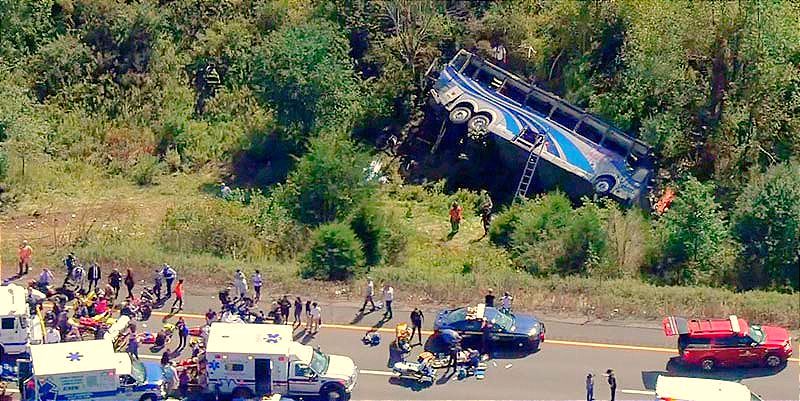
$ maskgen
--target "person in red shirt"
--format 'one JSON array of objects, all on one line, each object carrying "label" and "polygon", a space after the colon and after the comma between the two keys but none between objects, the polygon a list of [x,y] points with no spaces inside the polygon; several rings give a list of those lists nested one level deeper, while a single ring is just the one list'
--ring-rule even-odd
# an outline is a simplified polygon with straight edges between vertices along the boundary
[{"label": "person in red shirt", "polygon": [[[32,255],[32,249],[27,240],[24,240],[21,245],[18,252],[19,260],[19,267],[18,276],[28,274]],[[24,266],[24,271],[22,270]]]},{"label": "person in red shirt", "polygon": [[457,202],[453,202],[449,213],[451,225],[451,234],[450,232],[451,237],[458,232],[460,227],[460,223],[462,219],[463,209]]},{"label": "person in red shirt", "polygon": [[[174,289],[174,293],[176,297],[174,301],[171,309],[171,313],[182,310],[183,302],[183,284],[184,280],[180,279]],[[177,310],[176,308],[177,305]]]}]

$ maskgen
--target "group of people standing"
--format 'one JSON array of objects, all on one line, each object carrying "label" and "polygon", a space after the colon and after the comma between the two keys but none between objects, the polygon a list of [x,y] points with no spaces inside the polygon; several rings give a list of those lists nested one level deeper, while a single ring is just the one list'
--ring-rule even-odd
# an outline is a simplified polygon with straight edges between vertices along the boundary
[{"label": "group of people standing", "polygon": [[[511,312],[512,308],[513,296],[508,292],[504,292],[504,294],[500,301],[500,306],[498,309],[502,312],[507,313]],[[496,297],[492,288],[489,288],[485,296],[484,301],[485,306],[490,307],[495,307]]]},{"label": "group of people standing", "polygon": [[[382,292],[385,310],[383,319],[388,320],[392,319],[393,315],[392,305],[394,300],[394,288],[388,283],[384,283]],[[364,312],[368,303],[372,306],[370,312],[372,312],[380,308],[380,307],[375,304],[374,299],[375,292],[374,283],[371,277],[367,277],[367,283],[365,291],[365,297],[363,305],[359,310],[359,312]]]},{"label": "group of people standing", "polygon": [[[483,200],[480,207],[481,220],[484,232],[480,239],[484,238],[488,235],[491,224],[493,208],[493,202],[488,192],[484,190],[480,193]],[[448,235],[448,239],[452,239],[460,230],[460,224],[463,219],[463,208],[457,201],[453,201],[449,211],[449,218],[451,226],[451,230]]]}]

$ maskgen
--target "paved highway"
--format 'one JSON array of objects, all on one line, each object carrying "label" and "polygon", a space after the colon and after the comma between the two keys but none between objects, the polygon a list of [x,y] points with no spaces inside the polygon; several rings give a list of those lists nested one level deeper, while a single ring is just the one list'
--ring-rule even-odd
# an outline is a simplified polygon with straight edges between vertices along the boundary
[{"label": "paved highway", "polygon": [[[546,341],[539,352],[529,355],[519,355],[509,351],[498,351],[489,363],[485,380],[479,381],[472,377],[463,380],[440,374],[434,385],[422,387],[399,380],[391,375],[389,345],[394,336],[394,325],[407,319],[409,312],[396,310],[394,319],[380,327],[381,345],[374,347],[364,346],[360,340],[366,331],[377,326],[381,316],[379,312],[359,316],[352,305],[334,304],[323,306],[323,328],[316,336],[307,337],[301,329],[296,331],[298,341],[318,345],[326,352],[351,356],[361,370],[352,400],[411,399],[527,399],[572,400],[585,399],[584,380],[588,371],[600,376],[609,367],[616,371],[619,385],[617,400],[652,400],[656,375],[665,373],[668,360],[676,355],[675,343],[664,336],[658,326],[646,325],[634,327],[611,324],[585,324],[543,318],[548,328]],[[764,369],[728,370],[716,374],[715,378],[740,381],[768,400],[798,400],[800,365],[795,356],[784,369],[776,373]],[[188,297],[183,315],[190,327],[203,324],[203,313],[210,307],[218,310],[216,295]],[[178,318],[156,311],[150,321],[138,323],[139,330],[157,330],[165,319],[173,323]],[[596,377],[595,395],[598,400],[607,400],[609,395],[604,376]],[[159,359],[159,355],[149,355],[144,345],[141,349],[143,358]],[[680,374],[702,377],[702,372],[684,371]],[[427,311],[427,327],[432,319],[434,311]],[[411,357],[421,352],[421,347],[414,347]],[[171,345],[177,345],[177,337]]]}]

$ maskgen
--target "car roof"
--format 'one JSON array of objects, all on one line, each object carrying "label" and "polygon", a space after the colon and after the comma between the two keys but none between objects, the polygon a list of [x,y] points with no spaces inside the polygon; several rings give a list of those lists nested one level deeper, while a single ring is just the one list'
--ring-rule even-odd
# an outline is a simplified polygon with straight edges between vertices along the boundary
[{"label": "car roof", "polygon": [[751,393],[745,385],[738,383],[726,381],[696,378],[662,376],[657,377],[656,386],[656,400],[709,401],[717,401],[721,400],[730,401],[751,401]]},{"label": "car roof", "polygon": [[743,336],[749,332],[749,325],[746,320],[739,318],[735,315],[731,315],[726,319],[694,319],[688,320],[683,318],[671,317],[665,318],[663,322],[666,335],[687,335],[691,338],[712,338],[736,335]]}]

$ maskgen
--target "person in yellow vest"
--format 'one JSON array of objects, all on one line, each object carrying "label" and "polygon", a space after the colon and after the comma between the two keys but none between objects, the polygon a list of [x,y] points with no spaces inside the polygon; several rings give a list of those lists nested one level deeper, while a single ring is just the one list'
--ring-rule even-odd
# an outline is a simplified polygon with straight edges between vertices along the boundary
[{"label": "person in yellow vest", "polygon": [[18,275],[20,276],[28,274],[31,260],[32,256],[32,249],[27,240],[24,240],[21,245],[18,252],[19,260],[19,268]]}]

